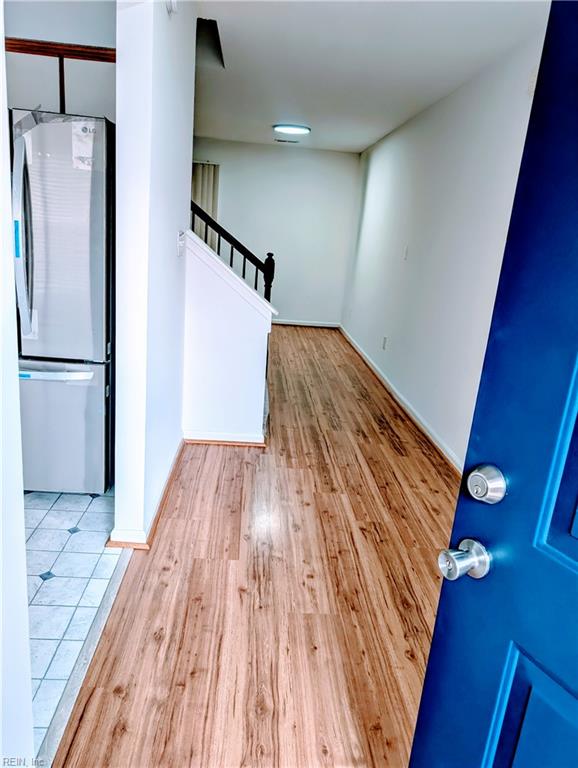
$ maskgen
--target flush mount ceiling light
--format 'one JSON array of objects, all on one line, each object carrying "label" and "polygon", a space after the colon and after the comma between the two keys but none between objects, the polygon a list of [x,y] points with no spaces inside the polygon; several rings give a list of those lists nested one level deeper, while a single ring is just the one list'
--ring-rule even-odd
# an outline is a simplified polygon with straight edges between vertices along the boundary
[{"label": "flush mount ceiling light", "polygon": [[311,130],[308,126],[291,124],[277,124],[272,126],[275,132],[287,135],[305,135],[310,134]]}]

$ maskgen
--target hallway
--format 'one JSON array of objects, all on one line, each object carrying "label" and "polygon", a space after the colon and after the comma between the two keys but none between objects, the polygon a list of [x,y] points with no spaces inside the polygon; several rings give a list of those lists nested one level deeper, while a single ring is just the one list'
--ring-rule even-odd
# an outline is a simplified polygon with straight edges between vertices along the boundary
[{"label": "hallway", "polygon": [[437,551],[447,544],[459,479],[456,473],[400,409],[338,330],[276,326],[271,334],[269,367],[271,407],[270,435],[267,449],[186,444],[149,553],[135,551],[53,765],[121,768],[199,768],[357,766],[406,767],[427,657],[440,581],[436,565]]}]

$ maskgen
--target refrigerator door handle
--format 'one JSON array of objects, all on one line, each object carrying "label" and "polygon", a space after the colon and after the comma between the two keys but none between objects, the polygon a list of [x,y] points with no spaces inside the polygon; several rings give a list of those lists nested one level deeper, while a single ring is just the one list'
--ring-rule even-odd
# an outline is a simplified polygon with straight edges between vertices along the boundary
[{"label": "refrigerator door handle", "polygon": [[13,222],[15,246],[15,277],[17,298],[22,334],[29,336],[32,332],[31,285],[28,272],[31,267],[28,261],[31,243],[27,242],[27,223],[25,219],[25,199],[27,179],[26,152],[25,139],[21,136],[14,140],[14,158],[12,196]]},{"label": "refrigerator door handle", "polygon": [[94,375],[93,371],[41,371],[21,370],[19,373],[19,379],[24,380],[60,381],[65,382],[76,382],[89,381],[93,379]]}]

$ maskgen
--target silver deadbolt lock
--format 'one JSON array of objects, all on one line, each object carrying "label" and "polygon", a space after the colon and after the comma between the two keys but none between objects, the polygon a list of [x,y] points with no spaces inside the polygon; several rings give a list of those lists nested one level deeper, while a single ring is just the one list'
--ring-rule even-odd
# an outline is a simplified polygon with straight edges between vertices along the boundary
[{"label": "silver deadbolt lock", "polygon": [[467,487],[468,491],[473,498],[488,504],[494,504],[500,502],[506,494],[507,488],[506,480],[502,472],[496,467],[492,465],[481,465],[471,471],[467,478]]},{"label": "silver deadbolt lock", "polygon": [[465,575],[478,579],[485,577],[490,569],[491,556],[481,543],[472,539],[463,539],[459,544],[457,549],[445,549],[440,552],[438,559],[438,567],[443,577],[448,580],[456,580]]}]

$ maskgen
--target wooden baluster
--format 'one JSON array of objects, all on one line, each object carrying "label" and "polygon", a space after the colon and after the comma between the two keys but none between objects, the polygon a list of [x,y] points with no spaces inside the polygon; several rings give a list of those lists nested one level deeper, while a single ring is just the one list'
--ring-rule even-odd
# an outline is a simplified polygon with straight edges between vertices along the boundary
[{"label": "wooden baluster", "polygon": [[232,269],[233,265],[234,249],[234,248],[232,244],[231,243],[230,252],[230,266]]},{"label": "wooden baluster", "polygon": [[247,260],[245,256],[243,256],[243,260],[242,275],[243,279],[245,279],[246,273],[246,264]]}]

